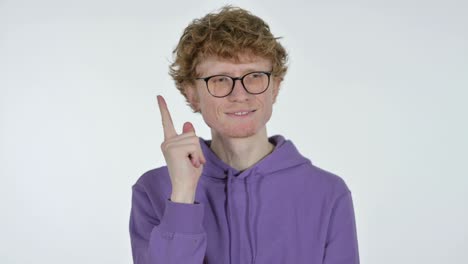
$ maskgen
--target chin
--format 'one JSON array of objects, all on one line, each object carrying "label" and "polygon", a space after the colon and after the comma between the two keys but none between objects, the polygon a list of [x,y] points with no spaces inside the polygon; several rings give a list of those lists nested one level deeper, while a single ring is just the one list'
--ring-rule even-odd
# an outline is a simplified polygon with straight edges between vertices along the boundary
[{"label": "chin", "polygon": [[232,138],[245,138],[253,136],[257,133],[253,131],[237,130],[235,131],[230,131],[226,133],[223,133],[224,136]]},{"label": "chin", "polygon": [[245,138],[253,136],[261,131],[260,130],[260,129],[255,126],[250,126],[246,127],[228,127],[216,128],[210,127],[216,131],[215,133],[223,137],[236,138]]}]

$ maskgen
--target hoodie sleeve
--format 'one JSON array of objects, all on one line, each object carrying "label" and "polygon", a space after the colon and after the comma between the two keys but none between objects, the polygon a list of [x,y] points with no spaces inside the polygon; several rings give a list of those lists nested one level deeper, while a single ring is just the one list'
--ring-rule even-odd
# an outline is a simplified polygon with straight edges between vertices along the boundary
[{"label": "hoodie sleeve", "polygon": [[357,235],[354,211],[351,192],[348,192],[340,196],[336,201],[332,211],[328,229],[323,264],[359,264],[359,259]]},{"label": "hoodie sleeve", "polygon": [[202,224],[204,213],[204,205],[197,202],[193,204],[177,203],[166,199],[162,217],[158,217],[153,208],[146,192],[140,187],[135,184],[132,188],[132,201],[129,227],[133,260],[133,264],[202,264],[205,256],[207,243],[207,236]]}]

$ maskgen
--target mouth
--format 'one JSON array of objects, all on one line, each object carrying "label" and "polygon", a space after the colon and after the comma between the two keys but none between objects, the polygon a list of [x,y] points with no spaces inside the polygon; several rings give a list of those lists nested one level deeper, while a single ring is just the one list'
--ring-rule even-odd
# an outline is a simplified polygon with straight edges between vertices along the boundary
[{"label": "mouth", "polygon": [[226,113],[227,115],[235,117],[246,117],[251,115],[257,110],[240,110],[238,111]]}]

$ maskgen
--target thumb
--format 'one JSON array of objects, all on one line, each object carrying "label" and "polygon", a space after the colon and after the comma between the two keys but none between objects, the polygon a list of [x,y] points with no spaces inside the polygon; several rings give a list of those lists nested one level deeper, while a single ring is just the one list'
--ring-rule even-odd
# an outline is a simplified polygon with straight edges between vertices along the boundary
[{"label": "thumb", "polygon": [[195,130],[191,122],[185,122],[183,126],[183,133],[194,132],[195,132]]}]

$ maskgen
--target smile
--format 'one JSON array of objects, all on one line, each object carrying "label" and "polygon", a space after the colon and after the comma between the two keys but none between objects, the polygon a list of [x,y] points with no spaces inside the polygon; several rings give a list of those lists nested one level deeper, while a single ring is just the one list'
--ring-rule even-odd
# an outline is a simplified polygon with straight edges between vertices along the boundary
[{"label": "smile", "polygon": [[253,110],[251,111],[241,111],[229,113],[226,113],[230,116],[239,117],[245,117],[249,116],[254,112],[257,110]]}]

